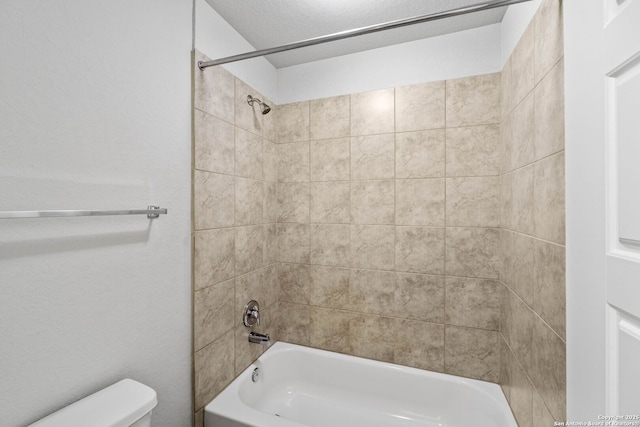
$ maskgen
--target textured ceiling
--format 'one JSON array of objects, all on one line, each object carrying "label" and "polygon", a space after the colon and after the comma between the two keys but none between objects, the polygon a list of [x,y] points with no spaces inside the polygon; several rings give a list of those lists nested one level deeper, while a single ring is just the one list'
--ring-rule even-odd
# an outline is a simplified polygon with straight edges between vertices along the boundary
[{"label": "textured ceiling", "polygon": [[[410,17],[443,11],[479,3],[479,0],[206,0],[220,15],[257,49],[267,48],[333,33]],[[497,23],[501,21],[506,8],[496,9],[406,27],[271,55],[266,58],[278,68],[309,62],[400,43]]]}]

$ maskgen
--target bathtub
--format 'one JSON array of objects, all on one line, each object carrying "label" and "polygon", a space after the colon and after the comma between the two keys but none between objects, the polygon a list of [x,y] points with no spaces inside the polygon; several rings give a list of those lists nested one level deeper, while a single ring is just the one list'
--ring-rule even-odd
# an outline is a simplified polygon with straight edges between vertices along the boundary
[{"label": "bathtub", "polygon": [[205,407],[205,427],[240,427],[244,426],[267,427],[357,427],[361,426],[374,427],[518,427],[499,386],[495,384],[324,351],[291,344],[277,342]]}]

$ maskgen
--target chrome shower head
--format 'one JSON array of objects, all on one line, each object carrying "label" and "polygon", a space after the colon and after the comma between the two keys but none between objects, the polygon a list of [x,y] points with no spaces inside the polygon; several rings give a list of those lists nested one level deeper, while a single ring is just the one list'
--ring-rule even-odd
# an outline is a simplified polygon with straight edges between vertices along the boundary
[{"label": "chrome shower head", "polygon": [[247,101],[249,105],[253,106],[253,103],[256,102],[260,105],[262,114],[265,115],[271,111],[271,107],[257,98],[255,98],[250,95],[247,96]]}]

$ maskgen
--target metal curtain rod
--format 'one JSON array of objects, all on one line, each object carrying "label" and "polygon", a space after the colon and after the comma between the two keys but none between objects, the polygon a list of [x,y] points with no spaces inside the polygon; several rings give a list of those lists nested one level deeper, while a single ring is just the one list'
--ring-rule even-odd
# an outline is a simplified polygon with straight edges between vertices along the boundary
[{"label": "metal curtain rod", "polygon": [[0,212],[0,219],[34,218],[55,217],[67,217],[90,216],[126,215],[135,215],[146,214],[149,219],[157,218],[161,214],[167,214],[167,209],[151,205],[147,209],[139,210],[54,210],[32,211],[8,211]]},{"label": "metal curtain rod", "polygon": [[208,67],[272,54],[354,37],[406,26],[438,20],[492,9],[530,1],[532,0],[495,0],[436,13],[391,21],[385,23],[362,27],[357,29],[348,30],[327,35],[308,39],[271,48],[263,49],[208,61],[198,61],[198,67],[202,70]]}]

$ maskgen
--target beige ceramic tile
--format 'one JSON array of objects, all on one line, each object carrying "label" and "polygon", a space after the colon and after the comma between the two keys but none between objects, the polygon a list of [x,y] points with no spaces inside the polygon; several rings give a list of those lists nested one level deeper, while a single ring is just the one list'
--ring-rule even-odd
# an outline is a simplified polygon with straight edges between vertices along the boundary
[{"label": "beige ceramic tile", "polygon": [[277,172],[278,162],[277,145],[263,138],[263,177],[262,179],[269,182],[273,182],[277,181]]},{"label": "beige ceramic tile", "polygon": [[446,226],[455,226],[500,227],[499,200],[499,177],[480,177],[446,178]]},{"label": "beige ceramic tile", "polygon": [[537,240],[535,242],[535,282],[532,307],[554,330],[561,338],[565,338],[566,323],[565,258],[565,247]]},{"label": "beige ceramic tile", "polygon": [[445,326],[445,373],[478,379],[491,382],[497,382],[499,378],[500,365],[499,337],[499,332],[453,326]]},{"label": "beige ceramic tile", "polygon": [[446,175],[450,177],[457,176],[475,176],[498,175],[500,171],[500,157],[501,153],[500,130],[500,125],[483,125],[466,127],[446,129]]},{"label": "beige ceramic tile", "polygon": [[314,100],[310,101],[310,139],[314,140],[318,139],[341,138],[350,136],[350,97],[346,95],[342,96]]},{"label": "beige ceramic tile", "polygon": [[532,21],[526,29],[513,51],[511,57],[511,61],[513,84],[513,93],[515,104],[519,103],[523,99],[530,93],[534,86],[534,42],[535,38],[534,31],[534,25]]},{"label": "beige ceramic tile", "polygon": [[394,226],[386,225],[352,225],[350,230],[351,248],[351,262],[353,267],[367,268],[383,270],[392,270],[394,267]]},{"label": "beige ceramic tile", "polygon": [[264,230],[262,226],[248,226],[244,227],[235,227],[235,257],[236,275],[247,273],[260,267],[263,265],[264,235]]},{"label": "beige ceramic tile", "polygon": [[285,321],[280,322],[278,330],[278,335],[280,340],[286,342],[303,345],[310,345],[310,327],[311,319],[309,306],[284,302],[280,304],[280,314]]},{"label": "beige ceramic tile", "polygon": [[510,405],[517,421],[519,427],[532,427],[533,421],[532,414],[533,405],[532,400],[534,392],[532,385],[523,370],[516,361],[510,365],[511,388],[510,395]]},{"label": "beige ceramic tile", "polygon": [[261,108],[259,104],[254,102],[252,106],[248,104],[248,95],[264,101],[264,97],[260,93],[239,79],[235,77],[235,95],[234,99],[235,105],[235,125],[252,133],[262,136],[263,122],[263,116],[261,112]]},{"label": "beige ceramic tile", "polygon": [[295,264],[279,263],[278,268],[279,296],[277,300],[292,303],[305,304],[309,304],[310,298],[310,269],[309,265],[303,264]]},{"label": "beige ceramic tile", "polygon": [[533,329],[533,358],[532,381],[554,419],[561,420],[566,419],[566,345],[560,338],[539,319],[536,319]]},{"label": "beige ceramic tile", "polygon": [[310,182],[310,221],[313,223],[350,223],[351,187],[350,182]]},{"label": "beige ceramic tile", "polygon": [[565,137],[564,116],[565,118],[564,105],[564,61],[560,61],[544,78],[535,89],[535,136],[536,158],[541,159],[564,149]]},{"label": "beige ceramic tile", "polygon": [[326,350],[344,353],[350,353],[351,349],[349,337],[349,324],[354,315],[353,313],[326,308],[314,307],[310,307],[310,322],[309,329],[310,345],[314,347]]},{"label": "beige ceramic tile", "polygon": [[230,124],[198,110],[194,110],[195,169],[226,174],[234,174],[234,127]]},{"label": "beige ceramic tile", "polygon": [[402,271],[433,274],[443,274],[445,263],[445,249],[444,228],[435,228],[415,226],[397,226],[395,240],[395,267],[397,271]]},{"label": "beige ceramic tile", "polygon": [[560,244],[564,244],[565,240],[565,176],[564,169],[565,157],[563,152],[547,158],[535,164],[534,173],[534,212],[533,216],[535,225],[535,235],[539,238]]},{"label": "beige ceramic tile", "polygon": [[445,81],[441,81],[400,87],[395,89],[396,115],[396,131],[399,132],[445,128]]},{"label": "beige ceramic tile", "polygon": [[513,204],[512,198],[513,178],[513,172],[500,175],[500,215],[502,228],[506,230],[513,230],[514,228],[512,221],[511,211]]},{"label": "beige ceramic tile", "polygon": [[309,142],[300,142],[296,143],[277,144],[277,155],[278,161],[277,174],[278,182],[304,182],[309,181]]},{"label": "beige ceramic tile", "polygon": [[234,230],[231,228],[195,232],[194,247],[194,287],[196,291],[228,279],[234,276],[235,256],[235,243]]},{"label": "beige ceramic tile", "polygon": [[[240,374],[263,353],[265,349],[263,346],[254,344],[249,342],[248,339],[249,332],[255,329],[263,329],[262,326],[259,328],[254,327],[250,329],[243,325],[235,328],[235,374],[236,376]],[[273,341],[272,333],[267,330],[267,332],[270,336]],[[261,306],[260,308],[261,312],[265,309]],[[264,333],[261,330],[260,333]]]},{"label": "beige ceramic tile", "polygon": [[351,137],[351,178],[359,180],[366,179],[386,179],[394,177],[394,165],[395,139],[394,134],[383,134],[379,135],[374,135],[355,137]]},{"label": "beige ceramic tile", "polygon": [[510,401],[511,379],[509,370],[511,365],[513,356],[508,346],[507,345],[503,335],[501,333],[500,338],[500,379],[499,383],[506,398],[509,403]]},{"label": "beige ceramic tile", "polygon": [[278,222],[298,222],[303,223],[309,221],[309,182],[286,182],[278,184],[277,192],[278,206]]},{"label": "beige ceramic tile", "polygon": [[[267,317],[265,308],[274,305],[278,297],[278,278],[276,265],[272,265],[268,267],[261,268],[239,276],[235,278],[236,286],[235,292],[234,321],[236,327],[243,326],[243,317],[237,313],[242,313],[244,306],[251,300],[255,300],[260,304],[261,310],[261,315]],[[262,327],[262,317],[261,319],[261,329]]]},{"label": "beige ceramic tile", "polygon": [[395,170],[396,178],[421,178],[440,177],[444,176],[445,154],[445,129],[437,129],[435,130],[396,133]]},{"label": "beige ceramic tile", "polygon": [[330,139],[310,142],[310,181],[325,181],[346,180],[350,180],[350,142],[349,138],[342,138],[338,139]]},{"label": "beige ceramic tile", "polygon": [[[506,285],[502,284],[500,292],[500,329],[501,335],[504,340],[506,345],[510,346],[512,341],[511,337],[513,333],[512,330],[513,329],[511,323],[513,319],[513,313],[511,309],[511,301],[512,293]],[[508,352],[511,353],[511,348]]]},{"label": "beige ceramic tile", "polygon": [[282,105],[277,107],[277,143],[283,143],[305,141],[309,141],[309,101]]},{"label": "beige ceramic tile", "polygon": [[310,300],[310,305],[339,309],[345,309],[349,307],[349,292],[350,270],[346,268],[339,268],[315,265],[311,265]]},{"label": "beige ceramic tile", "polygon": [[446,233],[446,274],[458,276],[494,279],[498,279],[499,263],[499,257],[500,235],[499,230],[490,228],[447,228]]},{"label": "beige ceramic tile", "polygon": [[267,266],[276,262],[277,262],[278,253],[277,238],[277,224],[269,224],[264,226],[264,236],[263,259],[263,265]]},{"label": "beige ceramic tile", "polygon": [[346,224],[310,224],[310,262],[313,264],[350,267],[350,226]]},{"label": "beige ceramic tile", "polygon": [[499,123],[500,119],[500,74],[497,73],[451,80],[446,81],[446,127],[452,127]]},{"label": "beige ceramic tile", "polygon": [[[213,67],[209,68],[205,71],[200,71],[196,66],[194,71],[195,75],[195,91],[194,106],[195,108],[213,115],[230,123],[234,123],[234,76],[228,71],[222,67]],[[195,57],[195,61],[207,61],[211,59],[200,53],[196,52]]]},{"label": "beige ceramic tile", "polygon": [[194,304],[193,308],[194,326],[194,350],[197,351],[220,337],[233,328],[234,324],[234,317],[236,313],[234,308],[234,291],[235,281],[233,279],[199,290],[194,293]]},{"label": "beige ceramic tile", "polygon": [[235,157],[235,175],[260,180],[263,178],[263,160],[262,137],[248,132],[242,129],[236,128]]},{"label": "beige ceramic tile", "polygon": [[394,214],[395,200],[394,198],[395,188],[393,179],[383,181],[352,181],[351,186],[351,222],[357,224],[394,224]]},{"label": "beige ceramic tile", "polygon": [[263,203],[263,223],[275,223],[277,220],[278,211],[277,198],[277,184],[274,182],[265,182],[264,185],[263,194],[264,198]]},{"label": "beige ceramic tile", "polygon": [[508,342],[517,360],[530,376],[532,369],[533,337],[533,330],[536,319],[535,313],[519,298],[513,293],[509,291],[508,296],[508,302],[509,306],[508,311],[511,317],[507,320],[509,323],[509,331]]},{"label": "beige ceramic tile", "polygon": [[444,325],[411,320],[394,319],[393,321],[396,332],[397,333],[394,346],[393,362],[399,364],[437,372],[444,372],[444,350],[445,346],[444,337]]},{"label": "beige ceramic tile", "polygon": [[510,218],[509,223],[513,230],[527,234],[533,234],[534,230],[534,165],[530,165],[523,168],[518,169],[511,174],[512,182],[511,192],[510,196],[511,204],[509,208],[509,214]]},{"label": "beige ceramic tile", "polygon": [[[397,321],[391,318],[367,314],[352,317],[349,324],[350,342],[352,350],[352,355],[393,363],[394,359],[395,348],[397,341]],[[371,339],[371,337],[376,337],[376,339]]]},{"label": "beige ceramic tile", "polygon": [[485,329],[497,331],[499,327],[500,305],[500,285],[498,281],[481,279],[473,279],[454,277],[446,277],[446,316],[445,320],[447,324]]},{"label": "beige ceramic tile", "polygon": [[309,263],[309,224],[278,224],[278,253],[279,261],[283,262],[304,263]]},{"label": "beige ceramic tile", "polygon": [[408,179],[396,180],[396,202],[395,221],[396,225],[412,225],[445,226],[445,179]]},{"label": "beige ceramic tile", "polygon": [[194,427],[204,427],[204,409],[200,409],[202,410],[197,411],[194,416]]},{"label": "beige ceramic tile", "polygon": [[234,178],[231,176],[199,171],[194,171],[194,226],[196,230],[233,226],[234,221]]},{"label": "beige ceramic tile", "polygon": [[534,292],[534,273],[536,268],[534,260],[535,249],[534,251],[535,239],[525,235],[508,231],[504,231],[501,240],[501,245],[503,256],[503,272],[502,280],[527,304],[532,305]]},{"label": "beige ceramic tile", "polygon": [[554,418],[553,417],[547,408],[539,394],[535,391],[533,394],[533,427],[544,427],[553,426],[555,421],[562,421]]},{"label": "beige ceramic tile", "polygon": [[535,160],[535,112],[534,93],[532,92],[517,106],[507,118],[503,125],[503,138],[504,144],[508,147],[505,151],[505,155],[509,153],[510,158],[505,161],[506,170],[512,170],[525,165],[529,164]]},{"label": "beige ceramic tile", "polygon": [[360,270],[352,269],[349,285],[349,300],[351,309],[360,312],[381,315],[392,316],[396,311],[396,286],[395,273],[388,271]]},{"label": "beige ceramic tile", "polygon": [[445,294],[445,280],[444,276],[440,276],[408,273],[396,273],[396,282],[394,298],[394,316],[403,318],[440,323],[444,322]]},{"label": "beige ceramic tile", "polygon": [[381,90],[359,93],[351,95],[351,136],[378,134],[394,132],[394,89],[385,89]]},{"label": "beige ceramic tile", "polygon": [[563,21],[562,0],[544,0],[536,13],[534,17],[535,27],[535,74],[536,82],[540,81],[544,76],[562,57],[564,52],[563,37]]},{"label": "beige ceramic tile", "polygon": [[234,336],[235,332],[231,330],[219,339],[198,351],[194,355],[194,372],[195,406],[197,410],[203,407],[207,404],[232,381],[235,376],[234,367]]},{"label": "beige ceramic tile", "polygon": [[235,180],[235,225],[250,225],[263,223],[263,210],[264,194],[263,182],[251,179],[236,177]]}]

